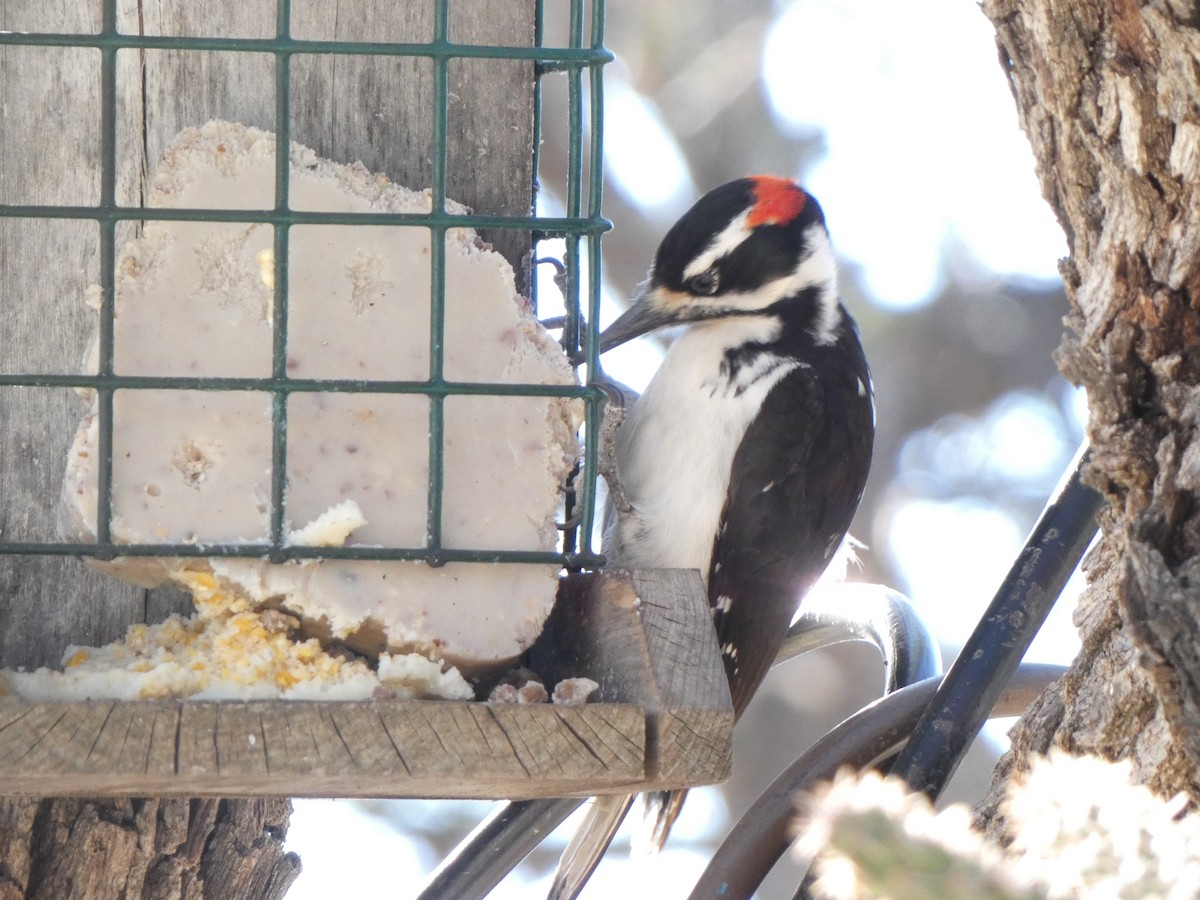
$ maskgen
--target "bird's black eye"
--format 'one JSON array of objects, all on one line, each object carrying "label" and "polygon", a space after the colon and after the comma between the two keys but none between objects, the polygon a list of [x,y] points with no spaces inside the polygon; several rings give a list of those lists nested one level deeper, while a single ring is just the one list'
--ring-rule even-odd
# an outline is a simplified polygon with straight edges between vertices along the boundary
[{"label": "bird's black eye", "polygon": [[720,287],[719,272],[716,266],[712,266],[686,281],[686,287],[691,293],[708,296],[716,294]]}]

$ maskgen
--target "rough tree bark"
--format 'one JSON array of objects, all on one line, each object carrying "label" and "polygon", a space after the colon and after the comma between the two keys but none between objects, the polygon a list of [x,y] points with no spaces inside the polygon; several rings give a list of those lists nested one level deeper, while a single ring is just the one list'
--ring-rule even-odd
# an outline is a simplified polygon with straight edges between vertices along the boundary
[{"label": "rough tree bark", "polygon": [[993,832],[1004,832],[994,804],[998,788],[1026,767],[1029,757],[1053,747],[1132,761],[1135,779],[1166,796],[1182,791],[1200,797],[1200,281],[1200,4],[1176,0],[984,0],[983,10],[996,27],[1000,52],[1024,127],[1034,150],[1042,190],[1066,231],[1071,256],[1060,265],[1072,307],[1057,361],[1066,377],[1087,387],[1093,453],[1089,480],[1110,502],[1101,524],[1103,539],[1087,560],[1090,582],[1076,613],[1084,648],[1067,676],[1041,698],[1013,730],[1013,750],[1003,759],[982,817]]},{"label": "rough tree bark", "polygon": [[280,900],[300,871],[297,855],[283,852],[282,842],[291,809],[288,800],[148,799],[84,800],[24,800],[9,800],[0,807],[0,900],[62,900],[66,898],[136,897],[145,900],[193,900],[242,897]]}]

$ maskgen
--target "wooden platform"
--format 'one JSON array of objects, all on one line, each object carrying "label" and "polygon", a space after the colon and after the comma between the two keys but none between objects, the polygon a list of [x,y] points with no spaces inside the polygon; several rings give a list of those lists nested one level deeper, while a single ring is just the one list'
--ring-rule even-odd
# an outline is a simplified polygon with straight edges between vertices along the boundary
[{"label": "wooden platform", "polygon": [[225,796],[525,798],[597,794],[708,784],[728,778],[731,762],[732,709],[701,582],[694,571],[654,570],[567,577],[555,611],[530,655],[530,665],[550,685],[565,677],[590,677],[602,686],[590,703],[577,707],[438,701],[285,702],[101,701],[50,704],[0,699],[0,795],[83,796]]}]

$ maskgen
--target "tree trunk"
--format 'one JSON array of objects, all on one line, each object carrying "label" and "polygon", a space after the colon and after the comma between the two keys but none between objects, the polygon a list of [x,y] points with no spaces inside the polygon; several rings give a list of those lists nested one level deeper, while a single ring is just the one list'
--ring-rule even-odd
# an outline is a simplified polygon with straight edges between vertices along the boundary
[{"label": "tree trunk", "polygon": [[0,900],[52,900],[130,897],[145,900],[191,900],[195,898],[250,898],[281,899],[300,871],[299,857],[281,849],[291,807],[287,800],[147,799],[73,800],[8,800],[0,808]]},{"label": "tree trunk", "polygon": [[1200,31],[1200,6],[1181,0],[984,0],[983,9],[997,29],[999,52],[1035,155],[1042,190],[1066,231],[1071,256],[1060,265],[1072,309],[1057,360],[1066,377],[1087,387],[1093,453],[1088,479],[1110,502],[1101,522],[1102,538],[1086,563],[1090,583],[1075,614],[1084,647],[1062,683],[1046,692],[1013,730],[1013,749],[1003,760],[981,817],[994,832],[1004,832],[994,804],[1004,781],[1026,769],[1029,757],[1054,747],[1132,761],[1134,778],[1166,796],[1183,790],[1195,797],[1200,786],[1200,404]]}]

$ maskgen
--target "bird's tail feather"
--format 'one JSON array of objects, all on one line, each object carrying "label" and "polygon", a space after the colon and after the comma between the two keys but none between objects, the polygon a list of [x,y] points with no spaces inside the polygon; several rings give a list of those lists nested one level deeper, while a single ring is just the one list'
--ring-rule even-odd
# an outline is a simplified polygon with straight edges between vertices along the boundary
[{"label": "bird's tail feather", "polygon": [[645,827],[635,832],[634,847],[635,851],[646,852],[656,852],[661,850],[667,839],[671,828],[679,815],[687,795],[687,790],[652,791],[643,795],[645,804]]},{"label": "bird's tail feather", "polygon": [[561,858],[547,900],[574,900],[578,895],[603,856],[630,808],[636,795],[620,795],[594,798],[587,811],[584,821],[575,832]]}]

